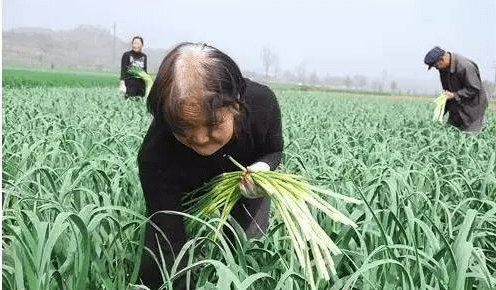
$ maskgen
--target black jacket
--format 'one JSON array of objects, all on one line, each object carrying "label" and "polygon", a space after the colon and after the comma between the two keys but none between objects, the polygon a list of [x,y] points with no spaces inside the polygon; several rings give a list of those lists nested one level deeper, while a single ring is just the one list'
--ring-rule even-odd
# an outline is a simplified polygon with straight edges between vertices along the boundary
[{"label": "black jacket", "polygon": [[131,50],[124,53],[121,60],[121,69],[120,80],[123,80],[127,78],[127,71],[131,66],[135,66],[143,68],[144,71],[147,72],[147,57],[144,53],[140,52],[138,53],[132,50]]}]

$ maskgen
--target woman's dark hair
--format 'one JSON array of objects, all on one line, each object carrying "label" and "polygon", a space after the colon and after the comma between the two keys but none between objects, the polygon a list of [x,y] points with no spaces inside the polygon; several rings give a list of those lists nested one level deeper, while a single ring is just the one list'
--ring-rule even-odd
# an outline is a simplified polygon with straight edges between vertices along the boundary
[{"label": "woman's dark hair", "polygon": [[156,119],[162,120],[176,133],[181,133],[186,125],[180,113],[185,100],[194,100],[200,107],[205,116],[208,126],[213,126],[217,121],[217,113],[224,108],[230,108],[234,115],[235,136],[242,127],[242,121],[245,115],[245,107],[244,96],[246,89],[246,83],[238,66],[230,57],[214,47],[200,43],[184,42],[172,49],[166,56],[162,62],[147,100],[147,109]]},{"label": "woman's dark hair", "polygon": [[134,36],[131,41],[132,44],[135,39],[139,39],[141,42],[143,46],[144,44],[144,42],[142,37],[138,36]]}]

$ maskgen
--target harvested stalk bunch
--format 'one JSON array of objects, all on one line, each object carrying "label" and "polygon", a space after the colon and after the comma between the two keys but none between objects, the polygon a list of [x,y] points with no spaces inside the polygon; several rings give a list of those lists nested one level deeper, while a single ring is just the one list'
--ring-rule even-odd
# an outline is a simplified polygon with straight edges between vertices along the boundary
[{"label": "harvested stalk bunch", "polygon": [[143,70],[143,68],[135,66],[131,66],[127,71],[127,75],[130,77],[143,79],[145,83],[145,96],[143,97],[147,97],[150,91],[153,84],[153,80],[149,74]]},{"label": "harvested stalk bunch", "polygon": [[281,219],[290,238],[299,263],[305,272],[312,289],[315,289],[312,267],[314,263],[319,276],[326,280],[330,279],[329,272],[336,276],[332,255],[341,254],[340,250],[312,216],[309,205],[323,212],[332,219],[337,222],[356,227],[355,223],[323,199],[319,194],[330,196],[352,203],[359,204],[359,200],[329,191],[320,189],[308,183],[304,177],[279,171],[269,171],[251,172],[229,157],[241,170],[222,174],[214,178],[204,186],[191,194],[196,196],[185,203],[187,210],[194,216],[209,215],[221,208],[221,221],[215,233],[216,238],[233,207],[240,197],[239,183],[244,179],[248,179],[261,189],[264,196],[270,198],[275,206],[276,216]]},{"label": "harvested stalk bunch", "polygon": [[443,118],[445,110],[445,106],[447,98],[447,96],[443,91],[433,102],[435,103],[436,107],[434,111],[433,119],[434,121],[443,122]]}]

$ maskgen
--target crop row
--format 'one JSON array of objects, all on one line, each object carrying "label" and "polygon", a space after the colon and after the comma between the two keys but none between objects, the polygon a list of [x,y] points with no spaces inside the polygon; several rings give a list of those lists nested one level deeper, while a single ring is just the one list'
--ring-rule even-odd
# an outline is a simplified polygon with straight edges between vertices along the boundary
[{"label": "crop row", "polygon": [[56,87],[82,87],[86,88],[95,87],[118,87],[119,75],[111,73],[80,72],[52,70],[44,71],[26,68],[4,68],[2,71],[2,75],[3,87],[13,88]]}]

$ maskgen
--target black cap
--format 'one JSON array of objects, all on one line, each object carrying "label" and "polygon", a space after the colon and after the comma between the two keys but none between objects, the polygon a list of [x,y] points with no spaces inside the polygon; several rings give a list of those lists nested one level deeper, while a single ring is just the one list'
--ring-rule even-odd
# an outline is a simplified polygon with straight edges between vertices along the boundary
[{"label": "black cap", "polygon": [[427,69],[431,69],[431,67],[435,65],[435,64],[439,59],[443,54],[444,56],[445,51],[437,46],[436,46],[427,53],[424,59],[424,63],[430,67]]}]

